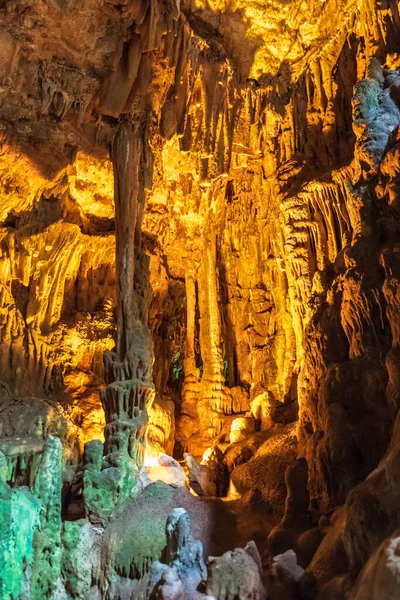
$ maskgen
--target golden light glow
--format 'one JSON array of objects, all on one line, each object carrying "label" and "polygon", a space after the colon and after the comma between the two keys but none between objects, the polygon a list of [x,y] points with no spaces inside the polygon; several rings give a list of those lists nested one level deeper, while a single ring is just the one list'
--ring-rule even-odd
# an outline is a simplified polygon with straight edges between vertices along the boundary
[{"label": "golden light glow", "polygon": [[115,210],[114,207],[114,186],[112,165],[110,161],[87,155],[83,153],[78,153],[74,164],[67,169],[69,181],[69,192],[74,201],[78,204],[84,213],[88,215],[95,215],[95,217],[113,219]]},{"label": "golden light glow", "polygon": [[167,484],[173,484],[182,487],[185,485],[186,477],[184,470],[179,464],[179,463],[169,456],[161,453],[157,456],[149,455],[146,451],[144,462],[144,468],[149,479],[151,482],[162,481]]},{"label": "golden light glow", "polygon": [[40,195],[40,191],[49,186],[50,182],[41,174],[35,164],[25,155],[16,148],[3,141],[1,148],[0,165],[0,222],[4,222],[11,213],[17,214],[23,211],[30,210]]},{"label": "golden light glow", "polygon": [[[56,375],[57,401],[62,402],[61,410],[72,426],[78,428],[81,447],[91,439],[104,439],[104,415],[99,395],[102,378],[103,352],[114,347],[113,333],[114,329],[112,310],[115,294],[115,240],[113,235],[84,235],[79,225],[61,219],[66,189],[82,211],[101,217],[113,218],[113,177],[110,163],[79,154],[76,163],[50,181],[44,177],[30,159],[5,144],[0,159],[0,218],[5,224],[0,230],[2,245],[0,253],[0,334],[2,345],[1,355],[12,357],[1,365],[0,380],[8,381],[17,395],[31,394],[40,396],[44,389],[51,396],[54,384],[48,374],[63,372],[62,385],[60,375]],[[27,326],[29,329],[29,363],[24,361]],[[102,310],[102,294],[108,297],[108,310]],[[76,302],[80,310],[71,315],[71,307]],[[8,364],[17,363],[19,367],[9,370]]]}]

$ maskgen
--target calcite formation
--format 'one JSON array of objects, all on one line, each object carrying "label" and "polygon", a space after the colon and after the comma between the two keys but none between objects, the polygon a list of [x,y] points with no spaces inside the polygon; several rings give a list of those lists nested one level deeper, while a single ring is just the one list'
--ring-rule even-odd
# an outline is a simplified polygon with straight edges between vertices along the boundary
[{"label": "calcite formation", "polygon": [[[400,14],[395,0],[258,1],[254,0],[13,0],[0,5],[0,599],[192,598],[265,597],[265,581],[272,600],[286,593],[301,600],[328,598],[383,600],[398,593],[398,479],[400,383],[400,222],[399,218],[400,96]],[[200,546],[191,539],[188,512],[203,505],[210,512],[195,533],[205,541],[208,529],[222,537],[221,495],[244,549],[220,548],[205,570]],[[252,520],[258,520],[257,548],[239,530],[252,530]],[[163,482],[150,483],[153,467],[164,471]],[[191,495],[182,485],[184,466]]]}]

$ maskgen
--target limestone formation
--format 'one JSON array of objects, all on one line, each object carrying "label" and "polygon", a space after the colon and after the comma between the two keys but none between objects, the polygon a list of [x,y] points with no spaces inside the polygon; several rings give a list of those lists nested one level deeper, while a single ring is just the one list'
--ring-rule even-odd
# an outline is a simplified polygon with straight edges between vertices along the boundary
[{"label": "limestone formation", "polygon": [[298,583],[304,571],[297,563],[297,558],[294,550],[287,550],[285,553],[275,556],[272,561],[269,570],[268,592],[269,596],[272,600],[282,598],[289,600],[298,598]]},{"label": "limestone formation", "polygon": [[[287,491],[285,507],[285,512],[278,526],[273,529],[269,535],[267,543],[269,555],[275,560],[275,556],[288,556],[286,552],[293,552],[300,567],[307,567],[323,539],[323,535],[319,528],[313,525],[312,516],[309,511],[310,501],[308,490],[308,467],[306,459],[299,458],[294,465],[287,468],[285,476]],[[274,562],[271,568],[274,575],[280,572],[279,566],[274,567]],[[293,566],[289,571],[296,571]],[[292,588],[291,592],[293,596],[293,586],[288,586]],[[300,575],[293,579],[298,580]],[[284,567],[282,573],[286,572]]]},{"label": "limestone formation", "polygon": [[351,597],[355,600],[362,598],[366,600],[378,598],[384,600],[395,597],[399,588],[399,539],[396,533],[393,537],[382,543],[377,550],[373,553],[361,574]]},{"label": "limestone formation", "polygon": [[[395,0],[269,0],[0,0],[0,600],[50,600],[264,598],[264,576],[272,599],[281,594],[301,600],[379,600],[400,595],[396,558],[399,521],[400,377],[400,13]],[[218,553],[203,570],[211,548]]]},{"label": "limestone formation", "polygon": [[22,590],[24,575],[24,566],[32,564],[34,553],[33,536],[39,520],[40,502],[25,488],[17,488],[13,490],[6,484],[7,472],[7,463],[4,455],[0,453],[0,483],[1,487],[0,498],[0,523],[1,531],[0,554],[0,594],[2,598],[18,597]]},{"label": "limestone formation", "polygon": [[[153,580],[159,578],[158,582],[155,587],[155,597],[164,599],[169,597],[186,599],[194,597],[201,582],[205,580],[207,576],[206,568],[202,556],[203,550],[201,542],[194,542],[191,537],[189,517],[186,511],[180,507],[172,512],[167,521],[166,528],[166,538],[167,542],[164,559],[168,568],[160,563],[153,564]],[[171,592],[167,590],[171,586]]]},{"label": "limestone formation", "polygon": [[189,486],[196,494],[202,496],[221,497],[226,495],[229,478],[227,467],[221,450],[217,447],[213,447],[204,452],[203,459],[199,465],[194,457],[189,454],[185,454],[185,460],[188,473]]},{"label": "limestone formation", "polygon": [[213,558],[207,563],[208,575],[206,590],[208,595],[219,600],[227,597],[252,598],[255,600],[264,600],[266,596],[263,584],[261,578],[261,561],[254,543],[251,543],[243,549],[239,549],[229,552],[218,558]]}]

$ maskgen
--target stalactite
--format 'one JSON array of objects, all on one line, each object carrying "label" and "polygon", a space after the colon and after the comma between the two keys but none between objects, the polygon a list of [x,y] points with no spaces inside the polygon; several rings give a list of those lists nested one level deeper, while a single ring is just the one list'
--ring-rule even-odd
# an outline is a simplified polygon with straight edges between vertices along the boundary
[{"label": "stalactite", "polygon": [[203,375],[202,377],[203,385],[210,385],[210,392],[212,398],[212,391],[220,391],[224,382],[223,373],[223,366],[221,344],[220,319],[218,301],[216,259],[216,242],[213,235],[210,240],[205,241],[204,253],[199,274],[199,297],[200,319],[200,343],[203,362]]},{"label": "stalactite", "polygon": [[186,321],[186,336],[185,359],[184,367],[185,369],[185,384],[188,384],[194,379],[195,383],[198,378],[197,372],[195,350],[196,320],[196,280],[194,270],[190,270],[185,273],[186,305],[187,316]]},{"label": "stalactite", "polygon": [[134,327],[135,309],[134,275],[135,271],[135,262],[141,240],[136,239],[137,233],[138,207],[140,191],[140,168],[142,157],[142,143],[141,134],[136,125],[136,132],[134,126],[124,121],[118,131],[113,141],[112,159],[114,167],[116,222],[116,265],[118,285],[117,289],[118,299],[117,320],[118,324],[116,350],[122,361],[131,349],[132,343],[132,331]]}]

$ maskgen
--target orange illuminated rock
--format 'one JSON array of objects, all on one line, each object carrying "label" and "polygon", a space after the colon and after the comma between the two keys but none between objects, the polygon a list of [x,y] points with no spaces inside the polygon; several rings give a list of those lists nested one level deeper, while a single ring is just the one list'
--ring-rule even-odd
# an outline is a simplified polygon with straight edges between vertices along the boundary
[{"label": "orange illuminated rock", "polygon": [[[269,0],[220,0],[56,1],[0,2],[0,143],[0,414],[8,415],[11,399],[29,416],[33,405],[47,403],[73,427],[71,462],[75,467],[87,442],[86,497],[99,505],[105,492],[108,518],[140,489],[139,474],[145,457],[169,477],[170,465],[158,464],[164,453],[187,461],[193,489],[204,495],[223,496],[228,488],[227,472],[238,495],[262,504],[266,513],[282,516],[285,493],[283,473],[300,457],[309,470],[300,514],[294,514],[288,536],[299,551],[313,547],[308,535],[308,502],[315,517],[344,504],[343,513],[323,518],[317,533],[327,534],[300,585],[316,586],[315,594],[349,590],[370,556],[374,556],[364,574],[371,577],[386,551],[399,520],[395,486],[397,433],[390,442],[400,403],[400,209],[400,75],[399,18],[397,2],[365,0]],[[40,424],[22,435],[34,455],[41,456]],[[137,566],[122,564],[117,576],[127,581]],[[8,418],[0,426],[0,438],[14,437]],[[17,466],[22,447],[18,441],[8,453]],[[81,468],[73,487],[82,504]],[[115,571],[108,579],[125,591],[131,582],[116,580]],[[216,582],[215,594],[224,593],[223,583]]]},{"label": "orange illuminated rock", "polygon": [[240,417],[233,420],[231,425],[230,434],[230,443],[234,443],[246,438],[250,434],[254,431],[254,419],[251,417]]}]

